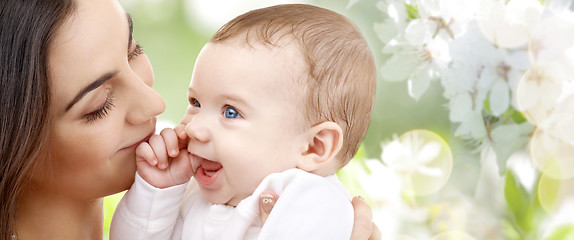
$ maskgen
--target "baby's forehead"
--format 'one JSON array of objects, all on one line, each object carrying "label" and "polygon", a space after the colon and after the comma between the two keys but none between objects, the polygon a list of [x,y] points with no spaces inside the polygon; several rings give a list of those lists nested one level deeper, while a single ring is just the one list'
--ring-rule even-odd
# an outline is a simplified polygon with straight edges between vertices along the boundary
[{"label": "baby's forehead", "polygon": [[217,71],[228,72],[219,74],[227,76],[231,79],[234,85],[239,84],[242,89],[249,88],[254,92],[263,91],[272,92],[280,97],[286,96],[292,99],[296,97],[300,98],[303,87],[306,83],[308,78],[308,69],[307,64],[298,44],[294,42],[283,41],[279,44],[271,44],[259,41],[247,41],[244,36],[235,36],[232,38],[228,38],[223,41],[210,41],[202,51],[206,53],[199,56],[205,56],[207,60],[206,64],[201,64],[201,70],[196,69],[193,71],[212,71],[215,69],[211,69],[214,65],[219,66]]},{"label": "baby's forehead", "polygon": [[222,39],[212,39],[211,42],[229,42],[244,43],[248,45],[266,45],[278,47],[286,47],[297,42],[299,38],[295,36],[293,31],[288,28],[283,28],[272,30],[269,29],[265,30],[259,26],[244,29],[233,33]]},{"label": "baby's forehead", "polygon": [[288,85],[299,84],[304,84],[307,80],[309,76],[309,65],[307,59],[307,57],[302,50],[301,46],[293,36],[285,36],[275,39],[277,42],[267,42],[258,38],[244,34],[229,38],[222,42],[217,42],[214,44],[223,44],[233,48],[235,47],[249,49],[249,52],[256,54],[259,52],[269,52],[273,58],[273,62],[269,64],[278,64],[284,71],[277,74],[285,74],[286,76],[276,79],[280,80],[279,83],[290,84]]},{"label": "baby's forehead", "polygon": [[[251,48],[255,50],[270,50],[276,52],[280,52],[287,53],[295,59],[302,59],[303,57],[300,41],[291,32],[279,30],[273,34],[266,35],[260,34],[254,29],[248,29],[248,30],[236,33],[224,39],[215,40],[213,39],[209,41],[212,43],[219,43]],[[295,54],[300,54],[296,56]]]}]

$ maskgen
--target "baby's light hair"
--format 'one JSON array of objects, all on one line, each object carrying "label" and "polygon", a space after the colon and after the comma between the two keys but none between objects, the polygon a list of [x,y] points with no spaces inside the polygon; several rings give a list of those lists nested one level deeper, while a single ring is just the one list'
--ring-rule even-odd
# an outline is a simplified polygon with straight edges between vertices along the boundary
[{"label": "baby's light hair", "polygon": [[275,46],[278,40],[286,37],[294,39],[298,44],[304,57],[308,73],[304,78],[305,82],[302,87],[304,112],[308,123],[313,125],[326,121],[333,121],[340,125],[343,131],[343,147],[337,156],[341,161],[341,167],[345,165],[356,153],[369,125],[375,96],[376,82],[376,68],[372,54],[368,47],[367,43],[355,25],[348,19],[342,15],[326,9],[306,4],[284,4],[250,11],[233,19],[220,28],[210,41],[214,43],[220,42],[240,36],[246,36],[247,45],[252,39],[261,43]]}]

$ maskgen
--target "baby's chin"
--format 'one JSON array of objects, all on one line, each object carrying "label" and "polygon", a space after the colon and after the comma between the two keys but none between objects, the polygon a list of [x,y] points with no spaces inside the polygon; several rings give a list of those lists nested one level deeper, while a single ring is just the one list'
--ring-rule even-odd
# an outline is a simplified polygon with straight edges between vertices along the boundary
[{"label": "baby's chin", "polygon": [[201,192],[204,199],[213,204],[217,204],[230,206],[235,207],[239,204],[239,202],[248,197],[249,196],[242,196],[236,195],[232,196],[226,195],[228,196],[223,196],[208,190],[202,188]]}]

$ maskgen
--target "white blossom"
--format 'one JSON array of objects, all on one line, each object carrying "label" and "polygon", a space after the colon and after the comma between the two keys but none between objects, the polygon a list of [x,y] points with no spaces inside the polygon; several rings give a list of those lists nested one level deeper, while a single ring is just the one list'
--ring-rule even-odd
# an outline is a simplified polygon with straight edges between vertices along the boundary
[{"label": "white blossom", "polygon": [[408,138],[402,141],[395,139],[383,147],[382,158],[385,164],[389,165],[393,169],[400,173],[411,174],[417,173],[429,176],[439,176],[443,174],[442,169],[426,166],[428,163],[438,156],[441,148],[440,143],[435,142],[421,143],[419,139],[415,138]]},{"label": "white blossom", "polygon": [[398,175],[402,177],[403,181],[403,186],[406,190],[408,194],[421,195],[426,195],[438,191],[446,182],[450,176],[452,168],[452,154],[449,147],[440,136],[432,132],[425,130],[414,130],[406,133],[399,137],[396,137],[390,142],[382,144],[382,153],[381,158],[383,162]]},{"label": "white blossom", "polygon": [[507,48],[514,48],[526,44],[533,30],[537,25],[540,20],[542,14],[543,8],[538,0],[511,0],[507,1],[493,0],[481,0],[482,5],[476,17],[480,30],[486,38],[496,46]]},{"label": "white blossom", "polygon": [[[394,82],[405,81],[411,98],[419,99],[428,89],[433,80],[440,80],[449,111],[449,121],[455,125],[454,135],[470,140],[481,153],[488,151],[492,159],[491,166],[497,169],[493,174],[498,176],[500,186],[508,165],[518,180],[529,190],[535,189],[533,180],[538,172],[552,178],[561,179],[574,177],[574,75],[574,17],[572,0],[381,0],[377,5],[385,19],[375,25],[375,31],[384,45],[382,52],[388,56],[379,69],[383,80]],[[414,130],[383,145],[382,162],[397,175],[403,176],[403,188],[419,196],[423,178],[426,184],[449,174],[450,168],[435,164],[441,144],[419,137]],[[448,231],[455,230],[464,233],[464,229],[448,226]],[[491,188],[485,187],[483,196],[489,196]],[[529,165],[524,159],[532,161]]]}]

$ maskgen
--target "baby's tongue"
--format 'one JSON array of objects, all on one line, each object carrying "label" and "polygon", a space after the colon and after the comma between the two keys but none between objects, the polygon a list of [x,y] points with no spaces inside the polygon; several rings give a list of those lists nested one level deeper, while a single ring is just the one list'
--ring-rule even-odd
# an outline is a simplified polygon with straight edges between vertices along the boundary
[{"label": "baby's tongue", "polygon": [[218,162],[207,160],[203,160],[201,167],[203,168],[204,172],[207,176],[213,176],[216,172],[222,168],[222,165]]}]

